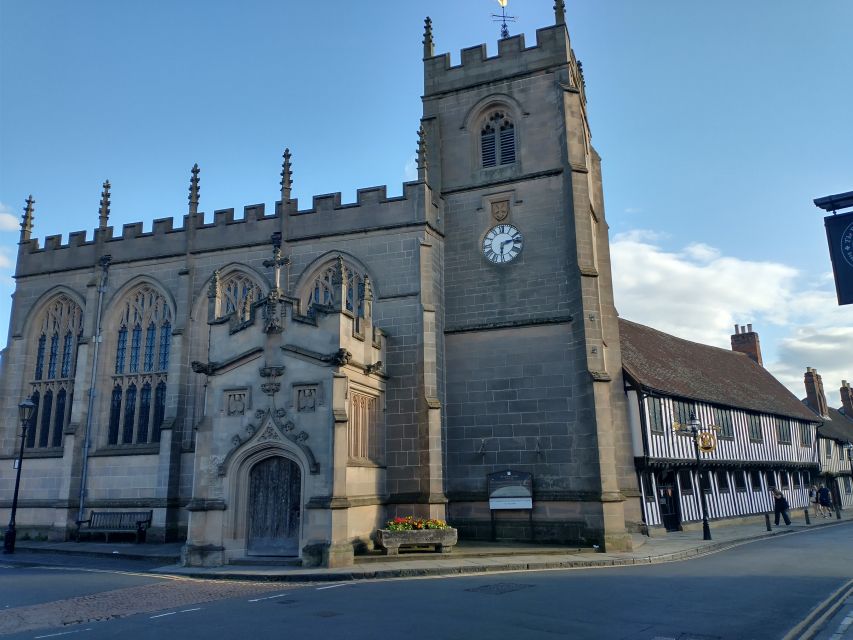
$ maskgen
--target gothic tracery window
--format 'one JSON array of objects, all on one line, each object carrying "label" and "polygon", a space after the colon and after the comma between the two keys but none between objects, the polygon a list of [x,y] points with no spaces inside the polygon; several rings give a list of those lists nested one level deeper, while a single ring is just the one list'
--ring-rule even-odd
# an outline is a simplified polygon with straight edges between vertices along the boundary
[{"label": "gothic tracery window", "polygon": [[158,441],[165,412],[165,395],[172,333],[172,313],[169,304],[161,293],[149,285],[140,285],[128,296],[120,307],[120,320],[116,335],[116,348],[113,371],[107,439],[110,445],[144,444]]},{"label": "gothic tracery window", "polygon": [[247,319],[249,309],[252,304],[260,300],[263,294],[261,289],[255,280],[248,275],[240,271],[234,271],[224,277],[221,282],[222,301],[221,310],[223,316],[236,312],[242,321]]},{"label": "gothic tracery window", "polygon": [[62,447],[62,434],[69,421],[72,401],[76,359],[76,346],[83,329],[83,316],[81,307],[67,295],[61,294],[52,299],[43,314],[35,345],[36,356],[34,370],[30,380],[32,389],[31,400],[36,406],[28,425],[26,446],[32,448]]},{"label": "gothic tracery window", "polygon": [[[332,264],[320,272],[314,279],[308,291],[306,302],[306,307],[309,317],[314,315],[314,305],[323,306],[329,306],[333,305],[335,287],[334,282],[338,265]],[[342,277],[346,282],[346,294],[345,309],[358,318],[364,317],[365,277],[348,265],[344,264]]]},{"label": "gothic tracery window", "polygon": [[514,123],[503,111],[495,111],[487,118],[481,130],[481,157],[482,167],[486,168],[512,164],[516,162],[516,143]]}]

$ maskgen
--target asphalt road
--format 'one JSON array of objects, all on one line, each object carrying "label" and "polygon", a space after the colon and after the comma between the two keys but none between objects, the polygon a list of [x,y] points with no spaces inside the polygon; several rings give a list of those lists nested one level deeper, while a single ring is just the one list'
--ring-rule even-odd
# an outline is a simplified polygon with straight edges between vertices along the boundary
[{"label": "asphalt road", "polygon": [[29,608],[14,603],[49,602],[51,598],[93,593],[101,583],[101,595],[82,598],[89,608],[84,624],[43,626],[8,636],[18,638],[78,637],[82,640],[123,637],[132,638],[261,638],[432,639],[534,639],[543,638],[659,640],[779,639],[853,576],[853,523],[763,540],[691,561],[620,568],[496,574],[448,578],[300,585],[241,584],[162,580],[139,574],[97,574],[69,569],[8,568],[0,570],[0,604],[13,603],[0,613],[0,633],[4,616],[81,606],[78,600],[62,600]]}]

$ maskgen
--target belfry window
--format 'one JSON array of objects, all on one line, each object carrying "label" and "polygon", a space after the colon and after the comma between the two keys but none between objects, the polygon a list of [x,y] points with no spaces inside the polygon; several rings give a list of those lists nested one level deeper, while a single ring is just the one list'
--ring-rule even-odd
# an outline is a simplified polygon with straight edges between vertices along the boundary
[{"label": "belfry window", "polygon": [[516,160],[516,141],[514,123],[502,112],[498,111],[491,114],[485,123],[481,131],[481,161],[484,168],[513,164]]},{"label": "belfry window", "polygon": [[132,292],[120,307],[120,324],[116,333],[116,350],[107,434],[107,440],[109,445],[125,445],[155,443],[159,441],[160,431],[165,414],[166,386],[172,330],[171,319],[171,310],[164,296],[150,285],[141,285]]},{"label": "belfry window", "polygon": [[63,294],[56,297],[50,302],[36,326],[40,327],[35,345],[36,354],[34,371],[30,374],[31,398],[36,407],[32,415],[27,433],[26,446],[32,448],[61,447],[63,433],[70,420],[75,370],[76,345],[83,328],[82,310],[71,298]]}]

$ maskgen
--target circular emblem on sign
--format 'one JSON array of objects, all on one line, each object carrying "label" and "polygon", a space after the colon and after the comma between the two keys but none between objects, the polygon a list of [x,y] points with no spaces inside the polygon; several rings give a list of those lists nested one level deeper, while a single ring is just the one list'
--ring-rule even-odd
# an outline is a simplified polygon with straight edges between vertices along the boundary
[{"label": "circular emblem on sign", "polygon": [[716,447],[716,436],[712,433],[703,432],[703,433],[698,434],[698,443],[699,449],[703,452],[708,453],[714,451]]},{"label": "circular emblem on sign", "polygon": [[843,257],[849,266],[853,267],[853,222],[851,222],[844,230],[840,238],[840,250]]}]

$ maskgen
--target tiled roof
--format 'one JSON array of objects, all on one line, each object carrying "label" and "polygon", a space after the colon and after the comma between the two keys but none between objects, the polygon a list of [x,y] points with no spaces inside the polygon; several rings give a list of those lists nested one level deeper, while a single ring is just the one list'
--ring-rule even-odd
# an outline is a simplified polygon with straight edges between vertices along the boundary
[{"label": "tiled roof", "polygon": [[744,354],[685,340],[639,324],[620,318],[620,341],[624,370],[629,377],[646,389],[661,394],[813,422],[821,421],[786,388],[767,371]]},{"label": "tiled roof", "polygon": [[[847,442],[853,442],[853,421],[843,413],[832,408],[828,408],[828,418],[823,418],[823,425],[819,427],[818,434],[821,436]],[[806,400],[802,402],[810,408]]]}]

